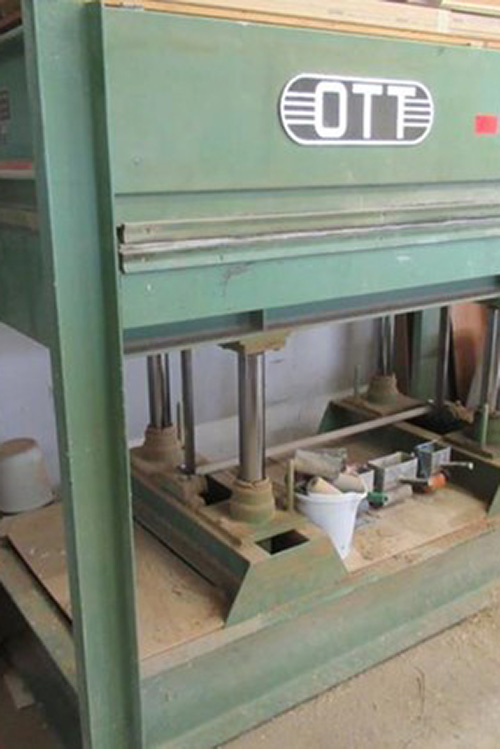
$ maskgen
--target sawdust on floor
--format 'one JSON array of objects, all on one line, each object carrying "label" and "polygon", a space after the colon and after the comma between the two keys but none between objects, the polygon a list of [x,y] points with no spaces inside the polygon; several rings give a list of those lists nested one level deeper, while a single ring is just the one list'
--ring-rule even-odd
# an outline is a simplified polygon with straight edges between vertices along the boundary
[{"label": "sawdust on floor", "polygon": [[491,596],[491,606],[468,620],[364,673],[225,745],[223,749],[305,749],[311,747],[315,749],[499,749],[500,741],[500,594],[500,585]]},{"label": "sawdust on floor", "polygon": [[[223,749],[418,749],[498,749],[500,745],[500,621],[500,584],[491,597],[490,607],[466,621],[368,671],[226,744]],[[40,714],[33,707],[16,713],[10,698],[0,683],[0,746],[4,749],[58,749],[59,745],[51,738]]]}]

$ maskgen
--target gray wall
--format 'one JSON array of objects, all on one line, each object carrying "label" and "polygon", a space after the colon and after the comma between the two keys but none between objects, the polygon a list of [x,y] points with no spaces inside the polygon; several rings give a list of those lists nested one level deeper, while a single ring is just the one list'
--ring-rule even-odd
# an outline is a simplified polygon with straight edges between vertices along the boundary
[{"label": "gray wall", "polygon": [[[298,332],[290,337],[284,349],[267,355],[268,443],[314,431],[329,397],[346,392],[352,385],[355,366],[359,365],[363,382],[367,379],[375,359],[373,325],[370,321],[354,324],[330,325]],[[19,436],[33,436],[41,443],[53,481],[59,479],[49,355],[45,349],[6,327],[0,324],[0,441]],[[213,346],[205,346],[195,351],[196,418],[198,426],[198,446],[207,456],[220,457],[235,454],[237,444],[236,403],[236,354]],[[147,401],[144,358],[131,358],[126,363],[128,434],[130,442],[140,441],[147,419]],[[172,362],[173,400],[178,401],[180,393],[178,354],[173,354]]]}]

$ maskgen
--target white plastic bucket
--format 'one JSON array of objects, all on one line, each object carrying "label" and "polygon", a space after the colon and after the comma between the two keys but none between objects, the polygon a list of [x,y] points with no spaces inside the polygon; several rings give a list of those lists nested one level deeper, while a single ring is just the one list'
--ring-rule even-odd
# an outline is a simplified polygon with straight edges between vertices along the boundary
[{"label": "white plastic bucket", "polygon": [[21,438],[8,441],[0,445],[0,513],[11,514],[20,513],[41,507],[53,501],[53,495],[48,475],[45,466],[42,453],[38,444],[35,440],[28,438]]},{"label": "white plastic bucket", "polygon": [[320,527],[328,534],[341,558],[345,559],[350,552],[354,530],[357,512],[360,504],[367,495],[366,493],[348,493],[335,495],[315,494],[307,495],[296,493],[297,506],[300,512],[307,516],[312,522]]}]

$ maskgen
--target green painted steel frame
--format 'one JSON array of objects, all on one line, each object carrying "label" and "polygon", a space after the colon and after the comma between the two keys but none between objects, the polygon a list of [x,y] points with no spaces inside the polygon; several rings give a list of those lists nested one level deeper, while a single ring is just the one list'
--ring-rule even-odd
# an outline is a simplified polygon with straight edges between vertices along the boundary
[{"label": "green painted steel frame", "polygon": [[[348,579],[321,600],[295,605],[275,616],[259,618],[175,649],[164,657],[153,659],[144,666],[142,682],[146,746],[182,749],[207,749],[217,745],[434,634],[476,611],[488,601],[487,592],[500,576],[499,531],[496,522],[487,527],[455,537],[446,544],[442,539],[424,550],[415,551],[403,560],[393,559],[362,575],[362,585]],[[50,612],[45,594],[33,582],[31,575],[11,551],[0,550],[0,594],[5,589],[17,610],[28,618],[31,631],[58,669],[63,683],[46,695],[34,668],[40,662],[19,661],[19,666],[36,693],[55,705],[61,692],[71,688],[71,669],[66,662],[72,651],[68,643],[66,622],[55,606]],[[119,743],[109,743],[108,747],[121,747]],[[69,746],[78,746],[77,736]],[[58,714],[56,724],[65,718]]]},{"label": "green painted steel frame", "polygon": [[[22,152],[8,155],[35,159],[38,232],[0,227],[0,317],[51,348],[63,481],[82,743],[94,749],[139,749],[144,743],[141,719],[144,715],[147,744],[207,746],[229,737],[453,622],[470,610],[470,596],[499,575],[498,532],[493,530],[394,574],[376,574],[360,587],[349,581],[330,599],[306,612],[291,606],[285,618],[261,620],[257,631],[226,631],[222,642],[191,646],[168,657],[156,674],[145,674],[140,691],[134,600],[130,492],[125,439],[122,370],[122,332],[135,341],[151,336],[218,340],[247,326],[250,330],[352,314],[357,310],[382,311],[421,298],[449,299],[465,295],[489,296],[499,290],[500,256],[497,227],[464,239],[408,232],[389,240],[382,234],[373,244],[305,242],[280,247],[183,255],[168,262],[146,264],[139,272],[118,273],[110,147],[114,146],[107,110],[108,45],[112,43],[104,19],[132,18],[133,11],[107,10],[83,0],[23,0],[24,41],[33,144],[21,144]],[[500,202],[495,165],[498,153],[494,141],[481,141],[488,173],[481,176],[476,156],[463,138],[467,175],[451,163],[459,181],[469,179],[498,219]],[[189,211],[194,197],[167,192],[163,195],[121,195],[116,202],[121,222],[131,213],[153,220],[172,202],[176,210]],[[293,210],[303,198],[327,212],[330,196],[322,182],[323,166],[320,162],[310,196],[294,190],[297,163],[307,164],[300,153],[283,190],[272,196],[276,210]],[[267,189],[235,193],[231,209],[248,214],[249,200],[265,206],[270,197]],[[35,202],[33,183],[0,184],[0,198],[18,195],[33,211]],[[372,198],[356,185],[341,185],[336,195],[344,210],[355,190],[366,208]],[[451,51],[465,71],[471,58],[485,66],[487,52]],[[230,202],[229,193],[215,191],[203,205],[206,215]],[[175,22],[184,34],[193,24],[200,31],[224,27],[179,17]],[[431,204],[441,188],[410,185]],[[419,65],[419,50],[397,43],[414,65]],[[486,77],[481,82],[478,103],[489,103]],[[320,40],[324,50],[328,35],[308,32],[307,41]],[[380,193],[397,201],[399,189],[380,187]],[[383,160],[374,153],[368,172],[375,174]],[[265,29],[266,45],[276,36],[292,32]],[[424,171],[440,151],[433,143]],[[437,47],[431,52],[437,65],[445,51]],[[362,41],[366,50],[387,41]],[[20,38],[9,38],[10,50],[21,44]],[[208,697],[204,675],[210,674],[211,691]],[[358,153],[355,168],[364,168]],[[462,116],[451,102],[451,114]],[[242,675],[241,663],[252,664]]]},{"label": "green painted steel frame", "polygon": [[117,271],[106,124],[105,97],[102,76],[102,47],[98,5],[91,8],[76,0],[23,0],[26,63],[32,111],[42,266],[52,282],[50,298],[50,344],[62,472],[64,507],[83,744],[96,749],[115,747],[137,749],[142,745],[141,715],[135,608],[130,496],[122,380],[122,326],[119,314]]}]

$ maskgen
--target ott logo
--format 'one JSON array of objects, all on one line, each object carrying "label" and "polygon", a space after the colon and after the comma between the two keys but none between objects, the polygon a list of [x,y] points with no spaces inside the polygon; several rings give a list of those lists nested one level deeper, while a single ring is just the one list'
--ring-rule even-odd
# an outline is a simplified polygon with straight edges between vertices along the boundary
[{"label": "ott logo", "polygon": [[292,79],[286,86],[282,94],[280,104],[280,116],[284,130],[293,141],[302,145],[349,145],[372,146],[395,145],[415,145],[422,142],[430,133],[434,118],[434,103],[430,92],[423,84],[414,81],[364,78],[308,74],[301,74]]}]

